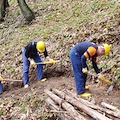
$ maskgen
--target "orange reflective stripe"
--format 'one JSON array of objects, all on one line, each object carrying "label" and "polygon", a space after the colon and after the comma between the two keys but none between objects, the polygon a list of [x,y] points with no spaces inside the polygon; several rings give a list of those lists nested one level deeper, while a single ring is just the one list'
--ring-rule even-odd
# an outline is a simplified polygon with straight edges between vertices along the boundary
[{"label": "orange reflective stripe", "polygon": [[87,51],[89,52],[90,56],[96,55],[95,54],[97,50],[93,47],[91,47],[93,46],[89,47]]},{"label": "orange reflective stripe", "polygon": [[89,58],[89,56],[87,52],[86,52],[83,54],[87,57],[85,58]]}]

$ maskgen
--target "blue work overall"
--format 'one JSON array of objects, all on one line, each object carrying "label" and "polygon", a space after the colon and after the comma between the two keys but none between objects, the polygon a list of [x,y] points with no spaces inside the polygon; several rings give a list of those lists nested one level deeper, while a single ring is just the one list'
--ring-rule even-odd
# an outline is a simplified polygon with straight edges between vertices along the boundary
[{"label": "blue work overall", "polygon": [[75,48],[73,48],[70,52],[70,57],[73,69],[75,80],[76,88],[78,96],[80,94],[86,93],[85,92],[85,85],[87,77],[87,74],[84,74],[82,71],[82,70],[81,55],[79,54]]},{"label": "blue work overall", "polygon": [[1,81],[0,82],[0,94],[4,93],[3,92],[3,87]]},{"label": "blue work overall", "polygon": [[[23,56],[23,75],[24,81],[24,85],[28,84],[29,85],[30,84],[29,77],[29,72],[30,62],[26,56],[25,55],[26,49],[24,49],[22,54]],[[44,65],[41,64],[37,65],[37,74],[38,80],[44,79],[43,78],[43,66]],[[41,61],[41,59],[38,53],[37,53],[35,57],[33,58],[36,63],[42,62]]]}]

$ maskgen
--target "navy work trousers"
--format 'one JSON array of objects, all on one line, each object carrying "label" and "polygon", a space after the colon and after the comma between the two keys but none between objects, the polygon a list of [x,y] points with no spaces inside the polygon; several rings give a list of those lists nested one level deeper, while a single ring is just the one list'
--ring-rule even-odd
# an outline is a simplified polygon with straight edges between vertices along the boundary
[{"label": "navy work trousers", "polygon": [[80,55],[75,48],[72,48],[71,52],[70,50],[70,57],[72,65],[74,75],[76,87],[77,93],[79,95],[85,93],[85,87],[87,76],[87,74],[85,74],[82,72],[82,68],[81,57]]},{"label": "navy work trousers", "polygon": [[0,82],[0,94],[4,93],[3,92],[3,87],[1,81]]},{"label": "navy work trousers", "polygon": [[[23,56],[23,75],[24,81],[24,85],[28,84],[29,85],[30,84],[29,77],[29,72],[30,62],[26,56],[25,55],[26,49],[24,49],[22,54]],[[38,80],[44,79],[43,78],[43,66],[44,65],[41,64],[37,65],[37,74]],[[41,59],[38,53],[34,58],[33,58],[36,63],[42,62],[41,61]]]}]

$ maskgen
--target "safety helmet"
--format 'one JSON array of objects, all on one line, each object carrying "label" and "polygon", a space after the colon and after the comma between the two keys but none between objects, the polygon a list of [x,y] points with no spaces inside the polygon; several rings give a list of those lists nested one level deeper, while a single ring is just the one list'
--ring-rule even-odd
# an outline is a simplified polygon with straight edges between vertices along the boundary
[{"label": "safety helmet", "polygon": [[111,47],[110,49],[110,45],[106,44],[103,44],[105,51],[105,55],[108,55],[110,52]]},{"label": "safety helmet", "polygon": [[45,50],[45,43],[43,41],[39,41],[38,43],[37,41],[37,50],[40,52],[44,52]]}]

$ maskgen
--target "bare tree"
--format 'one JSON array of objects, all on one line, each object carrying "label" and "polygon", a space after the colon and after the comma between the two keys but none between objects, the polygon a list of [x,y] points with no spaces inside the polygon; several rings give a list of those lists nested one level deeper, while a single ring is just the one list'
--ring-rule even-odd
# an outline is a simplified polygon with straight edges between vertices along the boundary
[{"label": "bare tree", "polygon": [[26,0],[17,0],[21,10],[25,18],[28,22],[31,22],[35,17],[34,13],[33,12],[28,6],[25,1]]},{"label": "bare tree", "polygon": [[3,17],[5,16],[5,9],[4,6],[5,6],[4,2],[5,4],[4,0],[0,0],[0,22],[3,21]]},{"label": "bare tree", "polygon": [[[26,0],[17,0],[23,15],[24,15],[25,19],[29,22],[31,22],[35,17],[34,13],[33,12],[28,6],[25,1]],[[5,16],[6,8],[7,7],[9,6],[8,0],[0,0],[0,22],[2,22],[3,21]]]}]

